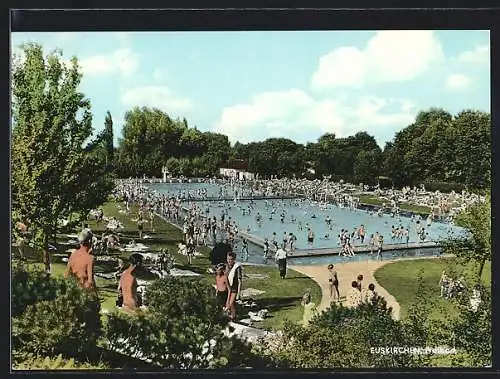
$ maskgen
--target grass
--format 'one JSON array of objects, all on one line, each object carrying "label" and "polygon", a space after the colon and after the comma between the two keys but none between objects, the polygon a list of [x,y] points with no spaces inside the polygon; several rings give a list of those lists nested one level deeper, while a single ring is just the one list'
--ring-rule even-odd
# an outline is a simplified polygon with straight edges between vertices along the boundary
[{"label": "grass", "polygon": [[[270,317],[255,325],[267,329],[280,329],[285,319],[295,322],[301,320],[303,311],[300,302],[305,291],[309,290],[314,299],[321,300],[321,290],[318,284],[311,279],[293,270],[288,270],[287,279],[281,281],[277,268],[257,266],[244,266],[243,274],[261,274],[269,276],[266,280],[260,279],[244,278],[242,289],[253,288],[266,292],[253,298],[259,308],[267,308],[270,312]],[[165,247],[173,256],[176,263],[175,268],[190,270],[202,275],[194,280],[200,280],[210,286],[216,283],[213,275],[206,271],[212,266],[209,257],[210,248],[204,247],[198,248],[202,256],[193,258],[191,266],[187,263],[187,257],[177,253],[177,243],[182,241],[182,235],[179,229],[160,218],[156,217],[154,222],[155,232],[150,231],[149,222],[144,228],[144,233],[154,238],[140,241],[149,246],[151,251],[157,251]],[[129,214],[119,212],[124,208],[117,202],[108,202],[102,206],[104,213],[107,217],[115,217],[123,224],[124,229],[119,230],[120,243],[126,243],[132,240],[138,241],[138,233],[136,224],[132,219],[137,217],[137,208],[132,207]],[[96,276],[96,283],[101,300],[101,308],[110,311],[114,309],[117,295],[117,282]],[[37,252],[32,249],[25,249],[25,254],[29,261],[43,268],[41,261],[41,252]],[[115,271],[116,266],[96,261],[95,271],[107,273]],[[66,268],[66,263],[58,263],[53,259],[52,267],[53,275],[62,276]],[[89,227],[98,235],[105,230],[105,224],[89,221]],[[109,255],[126,259],[131,253],[114,250]],[[248,317],[248,309],[237,308],[238,315],[240,319]],[[68,246],[57,243],[58,253],[64,252]],[[59,236],[58,242],[65,240],[65,236]],[[18,250],[13,250],[15,255]]]},{"label": "grass", "polygon": [[[477,265],[471,263],[464,266],[458,264],[456,258],[444,258],[442,259],[429,259],[407,260],[396,261],[383,266],[376,271],[374,275],[378,283],[388,291],[398,302],[400,306],[400,315],[402,319],[407,316],[410,306],[416,302],[417,296],[417,277],[420,271],[423,270],[423,285],[428,294],[428,302],[431,310],[430,317],[435,319],[444,320],[445,314],[453,317],[458,314],[458,309],[456,305],[453,301],[443,299],[439,297],[440,292],[439,281],[442,271],[445,270],[449,273],[453,271],[457,273],[452,277],[457,277],[463,274],[464,278],[471,277],[477,270]],[[488,261],[483,270],[481,280],[484,285],[491,286],[491,265]]]},{"label": "grass", "polygon": [[[384,204],[390,204],[390,201],[380,198],[376,196],[366,195],[359,195],[360,203],[378,206],[382,206]],[[405,203],[401,203],[399,206],[401,210],[408,211],[421,214],[428,214],[432,211],[430,207],[417,205]]]}]

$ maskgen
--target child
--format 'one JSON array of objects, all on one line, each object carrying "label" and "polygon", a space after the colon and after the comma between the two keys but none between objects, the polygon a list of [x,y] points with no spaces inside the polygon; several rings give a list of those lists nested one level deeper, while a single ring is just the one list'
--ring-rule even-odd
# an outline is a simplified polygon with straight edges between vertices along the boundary
[{"label": "child", "polygon": [[216,292],[217,302],[222,309],[224,308],[228,297],[228,287],[227,276],[225,270],[225,264],[219,264],[216,269]]}]

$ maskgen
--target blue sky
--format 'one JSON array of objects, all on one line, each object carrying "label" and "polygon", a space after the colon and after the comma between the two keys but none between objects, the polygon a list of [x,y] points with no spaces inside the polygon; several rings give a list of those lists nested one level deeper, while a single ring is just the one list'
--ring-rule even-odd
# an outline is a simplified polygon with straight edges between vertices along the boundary
[{"label": "blue sky", "polygon": [[77,55],[84,74],[80,89],[91,100],[96,132],[103,128],[105,114],[108,109],[113,116],[115,141],[121,136],[124,113],[135,105],[157,107],[174,117],[185,117],[190,125],[202,131],[214,131],[228,135],[232,143],[258,141],[271,137],[286,137],[300,143],[313,142],[326,132],[334,133],[339,137],[346,137],[360,131],[366,131],[375,137],[381,148],[399,131],[411,123],[419,111],[434,107],[442,107],[453,114],[465,109],[475,109],[490,112],[490,31],[240,31],[236,32],[76,32],[12,33],[11,38],[14,53],[18,44],[31,41],[41,43],[47,52],[57,47],[63,50],[64,60]]}]

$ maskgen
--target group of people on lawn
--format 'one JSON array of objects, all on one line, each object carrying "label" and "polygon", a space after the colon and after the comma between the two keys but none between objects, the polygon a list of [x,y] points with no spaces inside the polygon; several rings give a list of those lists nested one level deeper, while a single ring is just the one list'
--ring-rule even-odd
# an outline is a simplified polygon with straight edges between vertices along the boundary
[{"label": "group of people on lawn", "polygon": [[[90,229],[83,229],[78,238],[80,247],[71,253],[68,262],[65,277],[74,277],[82,288],[88,289],[97,293],[97,290],[94,275],[94,266],[93,243],[94,235]],[[121,299],[121,306],[123,310],[130,312],[136,311],[140,305],[140,301],[137,291],[138,286],[136,277],[134,274],[135,269],[140,265],[141,261],[140,257],[133,253],[130,258],[128,267],[123,267],[123,271],[119,278],[119,299]]]}]

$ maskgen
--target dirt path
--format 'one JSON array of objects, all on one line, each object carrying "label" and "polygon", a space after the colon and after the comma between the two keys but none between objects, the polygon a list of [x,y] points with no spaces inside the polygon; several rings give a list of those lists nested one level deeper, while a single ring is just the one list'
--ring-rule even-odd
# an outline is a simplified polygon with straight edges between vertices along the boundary
[{"label": "dirt path", "polygon": [[[382,287],[377,282],[374,277],[374,272],[379,268],[392,261],[365,261],[363,262],[350,262],[335,265],[339,280],[339,290],[341,298],[346,295],[351,287],[351,282],[356,279],[359,274],[363,274],[363,287],[367,287],[372,282],[375,286],[375,290],[380,296],[384,297],[388,304],[393,310],[392,314],[394,319],[399,319],[400,307],[395,298]],[[321,312],[330,306],[330,292],[328,280],[329,274],[326,266],[306,266],[290,266],[290,268],[310,277],[320,285],[322,292],[322,298],[318,308]],[[319,299],[313,299],[316,303]]]}]

